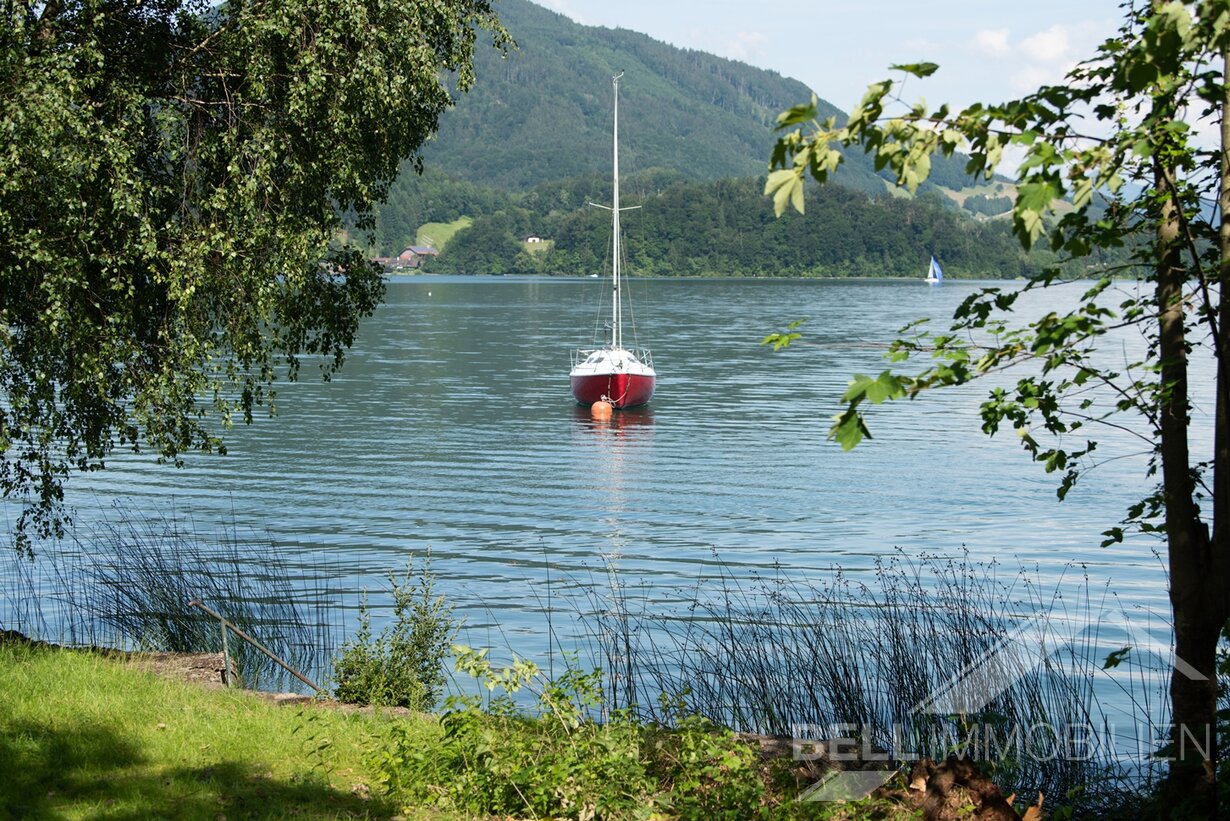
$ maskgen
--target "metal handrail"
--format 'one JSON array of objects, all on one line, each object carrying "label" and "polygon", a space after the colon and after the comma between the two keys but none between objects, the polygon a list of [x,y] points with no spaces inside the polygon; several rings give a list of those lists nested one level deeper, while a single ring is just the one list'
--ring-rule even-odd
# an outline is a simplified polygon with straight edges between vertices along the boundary
[{"label": "metal handrail", "polygon": [[221,625],[224,668],[224,682],[229,688],[230,684],[230,666],[227,642],[227,632],[228,628],[238,636],[253,646],[298,679],[319,693],[326,693],[324,689],[293,668],[259,642],[221,615],[205,605],[199,600],[188,601],[188,606],[198,608],[214,618],[218,619]]}]

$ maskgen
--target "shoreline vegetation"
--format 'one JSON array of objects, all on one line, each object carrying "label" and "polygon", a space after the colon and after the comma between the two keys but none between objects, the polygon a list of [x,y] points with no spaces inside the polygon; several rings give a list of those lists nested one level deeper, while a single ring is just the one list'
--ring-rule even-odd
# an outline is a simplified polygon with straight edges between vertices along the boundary
[{"label": "shoreline vegetation", "polygon": [[[869,585],[835,574],[823,581],[735,575],[725,567],[680,610],[653,609],[616,575],[575,601],[545,599],[556,626],[572,620],[576,634],[551,634],[557,652],[542,662],[449,644],[460,624],[425,562],[390,580],[392,591],[373,595],[373,620],[345,643],[338,640],[355,614],[325,582],[329,568],[283,564],[267,545],[228,541],[214,546],[171,521],[117,524],[79,544],[73,558],[44,555],[1,575],[8,587],[0,626],[67,643],[182,652],[218,652],[217,624],[182,606],[204,586],[220,611],[282,652],[297,652],[301,666],[348,700],[437,710],[434,716],[389,725],[373,735],[362,719],[315,720],[285,712],[293,741],[276,746],[276,764],[238,755],[244,723],[216,760],[193,753],[167,776],[158,723],[120,710],[72,731],[61,727],[70,717],[22,716],[42,701],[27,679],[39,665],[65,666],[74,673],[47,672],[48,679],[80,680],[78,661],[36,659],[39,649],[0,648],[8,715],[10,772],[65,756],[62,739],[78,732],[125,753],[121,795],[105,795],[98,763],[78,758],[43,772],[53,785],[23,781],[19,794],[60,796],[45,807],[146,801],[146,786],[204,784],[211,801],[261,815],[253,796],[276,795],[292,802],[311,794],[340,814],[426,811],[429,817],[637,817],[637,808],[654,807],[661,818],[834,817],[916,817],[929,800],[937,819],[976,811],[980,784],[1020,796],[1014,814],[1044,798],[1048,811],[1092,817],[1136,807],[1152,791],[1159,765],[1148,757],[1157,740],[1146,728],[1164,720],[1167,705],[1157,686],[1163,661],[1138,650],[1111,676],[1130,696],[1142,758],[1127,764],[1107,749],[1090,756],[1061,756],[1005,745],[1013,727],[1051,727],[1051,746],[1078,743],[1064,728],[1098,729],[1113,724],[1094,694],[1110,627],[1100,622],[1112,597],[1085,589],[1065,598],[1028,578],[961,559],[885,559]],[[1022,667],[1013,653],[999,656],[1013,671],[1011,684],[975,712],[918,711],[957,671],[1002,646],[1039,609],[1064,649]],[[817,783],[821,773],[790,738],[826,741],[825,755],[848,747],[857,767],[894,768],[898,774],[864,802],[844,805],[794,800]],[[252,687],[283,686],[256,654],[246,658],[232,643],[241,678]],[[79,699],[97,706],[136,685],[101,681],[64,700],[68,714]],[[932,778],[957,789],[946,817],[929,785]],[[445,699],[423,678],[448,668],[455,671]],[[364,809],[333,777],[352,778]],[[85,774],[58,781],[49,774],[76,767]],[[778,739],[772,755],[748,739]],[[409,648],[420,649],[415,665],[398,664]],[[209,714],[213,710],[191,701],[184,714]],[[397,702],[398,693],[414,693],[419,702]],[[265,708],[234,707],[248,716]],[[166,693],[146,700],[168,705]]]},{"label": "shoreline vegetation", "polygon": [[[301,697],[279,700],[259,691],[226,688],[220,681],[185,680],[148,664],[139,654],[117,654],[95,648],[62,648],[8,633],[0,635],[0,762],[9,775],[0,787],[0,814],[11,817],[334,818],[472,818],[471,808],[441,806],[428,791],[388,788],[389,773],[378,751],[386,747],[436,756],[450,751],[450,718],[385,707],[359,707]],[[790,763],[790,740],[738,735],[700,724],[675,730],[641,727],[642,740],[628,737],[626,725],[588,725],[598,735],[622,734],[635,745],[615,752],[677,768],[658,777],[659,794],[643,795],[662,809],[653,818],[915,818],[922,807],[947,803],[952,819],[988,807],[1008,807],[1003,793],[963,762],[922,762],[871,797],[845,806],[836,814],[796,800],[805,777],[816,778],[832,765]],[[514,744],[526,733],[553,734],[551,718],[521,720],[491,715],[483,719],[493,738]],[[579,784],[562,817],[639,818],[629,806],[599,805]],[[540,814],[516,800],[499,817],[537,818]],[[622,785],[618,775],[599,767],[593,774]],[[575,740],[586,728],[579,723],[571,729]]]},{"label": "shoreline vegetation", "polygon": [[[621,274],[621,278],[656,281],[672,280],[738,281],[755,280],[765,282],[832,281],[867,282],[925,282],[922,276],[889,275],[875,276],[871,275],[848,276],[817,274],[809,274],[793,276],[780,276],[753,274],[744,275],[717,272],[710,274],[664,275],[642,274]],[[386,280],[394,281],[427,278],[455,278],[562,279],[588,280],[593,278],[591,274],[575,273],[528,273],[506,274],[482,273],[447,273],[423,270],[416,272],[401,271],[384,273]],[[1029,281],[1023,277],[1008,279],[985,277],[949,277],[945,274],[946,281],[1010,283],[1024,283]],[[1087,278],[1094,282],[1102,274],[1091,271]],[[1123,278],[1127,280],[1134,278],[1126,273]],[[1082,277],[1075,281],[1082,281],[1086,278]]]}]

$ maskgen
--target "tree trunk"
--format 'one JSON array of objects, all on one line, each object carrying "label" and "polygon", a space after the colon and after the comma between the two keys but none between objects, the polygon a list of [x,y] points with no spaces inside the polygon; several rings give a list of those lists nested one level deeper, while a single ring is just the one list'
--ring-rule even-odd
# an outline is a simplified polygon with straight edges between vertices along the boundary
[{"label": "tree trunk", "polygon": [[[1215,577],[1212,544],[1195,499],[1196,486],[1191,465],[1188,436],[1190,409],[1188,383],[1188,355],[1183,294],[1186,277],[1180,243],[1180,227],[1174,169],[1168,165],[1167,136],[1154,147],[1155,191],[1162,197],[1157,224],[1156,294],[1159,328],[1160,393],[1158,403],[1159,450],[1161,461],[1176,660],[1171,676],[1172,753],[1162,814],[1209,816],[1215,811],[1215,786],[1212,767],[1216,705],[1215,651],[1224,619],[1224,592]],[[1159,107],[1174,108],[1171,99],[1155,99],[1155,116]],[[1158,122],[1169,122],[1173,111],[1164,111]]]},{"label": "tree trunk", "polygon": [[[1209,576],[1206,584],[1210,586],[1215,605],[1220,590],[1220,612],[1214,616],[1224,628],[1230,627],[1230,47],[1223,51],[1223,84],[1225,95],[1222,100],[1220,182],[1219,198],[1220,222],[1218,235],[1219,269],[1216,275],[1218,304],[1205,306],[1216,318],[1215,326],[1211,329],[1216,360],[1214,453],[1213,466],[1213,525]],[[1211,763],[1215,777],[1226,748],[1226,739],[1219,738],[1214,727]]]}]

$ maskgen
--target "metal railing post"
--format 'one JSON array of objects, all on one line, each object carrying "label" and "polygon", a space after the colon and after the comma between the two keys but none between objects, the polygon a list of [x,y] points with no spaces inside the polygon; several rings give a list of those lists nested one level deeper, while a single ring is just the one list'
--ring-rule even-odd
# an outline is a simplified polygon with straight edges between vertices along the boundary
[{"label": "metal railing post", "polygon": [[224,685],[229,688],[231,685],[231,674],[230,659],[228,647],[227,628],[224,620],[220,620],[220,625],[222,644],[222,652],[224,665],[222,675]]},{"label": "metal railing post", "polygon": [[229,661],[227,657],[227,643],[226,634],[227,628],[250,644],[288,672],[319,693],[326,693],[324,689],[290,666],[259,642],[218,613],[205,605],[199,600],[188,601],[188,606],[198,608],[220,621],[223,633],[223,646],[224,664],[228,666],[224,673],[224,681],[229,681]]}]

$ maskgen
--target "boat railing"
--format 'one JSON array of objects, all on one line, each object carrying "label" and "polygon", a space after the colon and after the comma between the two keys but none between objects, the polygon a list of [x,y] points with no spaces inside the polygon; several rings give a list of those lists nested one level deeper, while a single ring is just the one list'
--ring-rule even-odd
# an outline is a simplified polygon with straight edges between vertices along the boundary
[{"label": "boat railing", "polygon": [[574,349],[571,353],[571,367],[574,368],[589,357],[596,349]]},{"label": "boat railing", "polygon": [[[573,349],[571,352],[571,367],[574,368],[579,364],[585,361],[589,356],[603,348],[593,348],[591,349]],[[652,356],[650,349],[646,348],[630,349],[630,352],[643,364],[651,368],[653,367]]]}]

